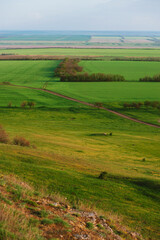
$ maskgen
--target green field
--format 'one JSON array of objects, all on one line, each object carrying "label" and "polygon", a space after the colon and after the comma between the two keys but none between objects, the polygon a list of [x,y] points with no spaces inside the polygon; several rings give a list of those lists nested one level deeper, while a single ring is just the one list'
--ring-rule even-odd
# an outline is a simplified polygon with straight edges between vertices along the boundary
[{"label": "green field", "polygon": [[11,83],[20,85],[25,86],[43,87],[43,84],[49,81],[53,81],[54,73],[55,68],[59,65],[59,61],[0,61],[0,82],[11,82]]},{"label": "green field", "polygon": [[10,86],[0,85],[0,106],[3,107],[7,107],[10,102],[12,105],[12,107],[20,107],[21,103],[24,101],[34,101],[36,105],[37,108],[57,108],[66,107],[79,106],[80,104],[68,100],[62,99],[59,102],[59,97],[53,96],[51,94],[41,91],[24,88]]},{"label": "green field", "polygon": [[[54,78],[54,70],[58,65],[60,61],[0,61],[0,82],[9,82],[13,84],[24,86],[30,86],[35,87],[42,88],[45,83],[48,82],[47,88],[51,90],[56,91],[63,94],[74,97],[80,100],[83,100],[91,102],[101,102],[105,103],[110,102],[116,102],[131,101],[160,100],[160,94],[159,96],[160,88],[160,84],[158,83],[124,82],[122,83],[114,82],[102,83],[104,82],[96,83],[69,83],[61,82],[56,78]],[[131,62],[131,64],[138,65],[139,64],[143,66],[143,70],[145,73],[144,67],[146,63],[151,64],[147,62]],[[106,64],[121,64],[121,62],[102,62],[100,61],[98,66],[104,63]],[[151,63],[152,67],[155,69],[160,63]],[[94,62],[89,63],[93,69]],[[130,78],[132,75],[130,72],[129,74]],[[86,63],[88,64],[88,60]]]},{"label": "green field", "polygon": [[4,53],[9,54],[29,55],[55,55],[64,56],[62,55],[69,56],[102,56],[109,57],[107,56],[122,57],[126,57],[124,56],[133,57],[131,56],[138,57],[160,57],[160,50],[159,48],[155,49],[76,49],[56,48],[48,48],[46,49],[0,49],[0,54]]},{"label": "green field", "polygon": [[[131,226],[134,231],[141,232],[147,240],[159,238],[159,208],[160,196],[159,192],[160,184],[159,179],[160,175],[159,164],[160,156],[159,152],[160,130],[124,119],[106,111],[85,106],[41,91],[13,86],[0,84],[0,122],[8,133],[11,140],[17,135],[23,136],[31,142],[36,148],[15,146],[10,143],[5,145],[0,143],[0,172],[4,174],[12,173],[20,177],[27,182],[33,183],[36,188],[44,188],[50,193],[59,193],[65,196],[74,205],[81,201],[95,206],[100,209],[123,218],[121,222],[125,225]],[[123,102],[143,101],[147,100],[154,101],[160,101],[160,83],[125,82],[75,83],[60,82],[58,78],[54,78],[54,71],[60,61],[0,61],[0,82],[9,82],[16,85],[41,88],[47,83],[47,89],[91,103],[100,102],[107,107],[148,122],[159,124],[160,118],[160,111],[156,109],[135,109],[125,110],[122,106]],[[117,68],[124,73],[129,80],[137,80],[136,76],[142,72],[146,73],[150,67],[149,73],[153,74],[158,69],[159,63],[137,62],[88,62],[81,62],[88,71],[101,71],[108,66],[112,71],[116,71],[112,64],[117,64]],[[100,52],[109,56],[119,54],[131,56],[160,56],[160,50],[96,50],[91,50],[93,55]],[[28,54],[32,51],[45,54],[45,51],[56,55],[61,54],[84,54],[90,50],[56,49],[31,50],[11,50]],[[34,101],[36,105],[33,109],[19,107],[22,101]],[[101,180],[97,178],[102,171],[106,171],[108,175],[107,180]],[[112,133],[112,136],[105,136],[104,133]],[[12,107],[8,107],[8,102],[12,102]],[[137,72],[131,71],[133,65]],[[121,64],[126,64],[122,70]],[[129,78],[134,74],[134,79]]]},{"label": "green field", "polygon": [[160,74],[160,62],[145,62],[127,61],[81,61],[80,64],[83,67],[85,72],[92,73],[96,73],[115,74],[119,74],[125,77],[126,80],[133,81],[137,81],[145,76],[153,76],[157,74]]}]

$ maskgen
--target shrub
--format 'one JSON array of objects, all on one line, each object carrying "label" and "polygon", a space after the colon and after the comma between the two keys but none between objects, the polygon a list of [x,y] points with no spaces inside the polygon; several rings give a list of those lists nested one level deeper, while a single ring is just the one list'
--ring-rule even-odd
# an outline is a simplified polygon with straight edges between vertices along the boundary
[{"label": "shrub", "polygon": [[21,107],[24,108],[27,106],[27,101],[24,101],[21,103]]},{"label": "shrub", "polygon": [[10,82],[5,81],[1,83],[4,85],[10,85]]},{"label": "shrub", "polygon": [[101,172],[98,178],[101,179],[106,180],[107,178],[107,172],[103,171],[105,172]]},{"label": "shrub", "polygon": [[96,107],[100,108],[103,107],[103,104],[99,102],[96,102],[95,104],[95,108]]},{"label": "shrub", "polygon": [[9,108],[12,107],[12,102],[9,102],[8,105]]},{"label": "shrub", "polygon": [[8,134],[6,132],[0,124],[0,143],[5,143],[5,144],[9,142]]},{"label": "shrub", "polygon": [[32,102],[28,102],[27,105],[31,108],[35,106],[35,103],[31,101]]},{"label": "shrub", "polygon": [[23,137],[20,136],[16,136],[13,140],[13,144],[16,145],[22,146],[25,147],[29,147],[30,146],[30,142]]},{"label": "shrub", "polygon": [[144,104],[144,106],[149,107],[151,104],[151,102],[149,101],[145,101]]}]

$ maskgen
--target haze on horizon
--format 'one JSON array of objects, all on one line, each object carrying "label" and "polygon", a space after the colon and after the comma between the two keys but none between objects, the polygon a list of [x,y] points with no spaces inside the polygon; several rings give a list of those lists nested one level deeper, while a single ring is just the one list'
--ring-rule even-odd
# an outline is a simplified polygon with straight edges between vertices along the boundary
[{"label": "haze on horizon", "polygon": [[72,0],[23,0],[1,0],[0,5],[1,12],[0,17],[0,30],[76,30],[78,31],[83,30],[116,31],[160,31],[160,16],[159,12],[160,8],[160,0],[82,0],[78,1]]}]

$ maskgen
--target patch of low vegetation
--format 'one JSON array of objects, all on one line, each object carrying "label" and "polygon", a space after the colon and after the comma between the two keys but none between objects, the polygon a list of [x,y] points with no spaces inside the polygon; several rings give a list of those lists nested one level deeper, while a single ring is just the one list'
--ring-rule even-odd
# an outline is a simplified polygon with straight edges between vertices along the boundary
[{"label": "patch of low vegetation", "polygon": [[45,225],[49,225],[54,223],[55,222],[51,219],[45,218],[41,220],[41,224]]},{"label": "patch of low vegetation", "polygon": [[14,145],[16,145],[24,147],[29,147],[30,146],[30,142],[23,137],[19,136],[15,136],[17,137],[14,137],[13,142]]},{"label": "patch of low vegetation", "polygon": [[125,103],[123,105],[124,108],[132,108],[141,109],[139,108],[144,107],[148,108],[150,107],[152,108],[156,108],[160,110],[160,101],[146,101],[144,102],[139,102]]},{"label": "patch of low vegetation", "polygon": [[4,81],[0,83],[0,85],[11,85],[11,83],[7,81]]},{"label": "patch of low vegetation", "polygon": [[67,228],[71,226],[65,221],[61,218],[57,216],[58,217],[55,217],[53,221],[54,221],[55,224],[60,225],[64,227],[68,227]]},{"label": "patch of low vegetation", "polygon": [[86,225],[87,228],[91,230],[95,227],[94,226],[93,223],[89,222],[87,222]]}]

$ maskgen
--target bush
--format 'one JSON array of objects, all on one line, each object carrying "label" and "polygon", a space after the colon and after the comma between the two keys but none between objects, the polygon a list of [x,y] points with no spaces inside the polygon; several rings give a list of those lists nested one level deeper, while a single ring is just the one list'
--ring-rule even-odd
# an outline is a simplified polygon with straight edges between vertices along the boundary
[{"label": "bush", "polygon": [[17,136],[13,139],[13,144],[16,145],[22,146],[25,147],[25,146],[28,147],[30,146],[30,142],[23,137]]},{"label": "bush", "polygon": [[5,144],[9,142],[9,138],[8,135],[1,125],[0,126],[0,143],[5,143]]},{"label": "bush", "polygon": [[105,172],[101,172],[98,178],[101,179],[106,180],[107,178],[107,174],[108,176],[107,172],[103,171]]},{"label": "bush", "polygon": [[8,105],[9,108],[13,107],[12,106],[12,102],[9,102]]},{"label": "bush", "polygon": [[99,102],[96,102],[95,104],[95,108],[96,107],[100,108],[103,107],[103,104]]},{"label": "bush", "polygon": [[24,101],[21,103],[21,107],[24,108],[27,106],[27,101]]},{"label": "bush", "polygon": [[28,102],[27,105],[31,108],[35,106],[35,103],[33,102]]}]

